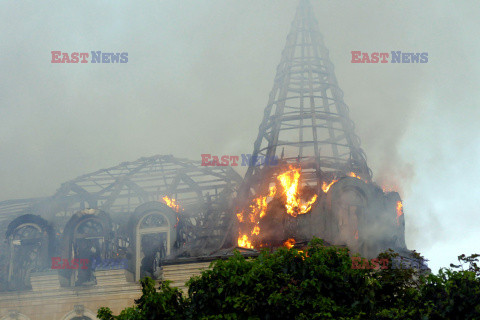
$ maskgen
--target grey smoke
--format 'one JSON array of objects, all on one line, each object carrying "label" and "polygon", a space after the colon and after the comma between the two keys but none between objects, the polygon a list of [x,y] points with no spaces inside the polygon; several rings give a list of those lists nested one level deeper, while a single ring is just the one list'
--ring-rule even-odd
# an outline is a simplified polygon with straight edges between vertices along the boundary
[{"label": "grey smoke", "polygon": [[[78,3],[59,1],[3,1],[0,6],[0,200],[52,195],[61,183],[82,174],[152,154],[168,154],[200,160],[201,153],[238,155],[251,152],[297,1],[169,0],[160,2],[110,1],[85,1]],[[385,1],[312,1],[316,15],[354,122],[377,182],[396,183],[404,198],[407,228],[407,244],[428,256],[433,270],[455,261],[456,255],[480,251],[477,213],[480,206],[478,177],[480,173],[477,163],[480,155],[479,130],[479,63],[477,57],[480,35],[479,8],[476,1],[451,2]],[[128,64],[100,65],[62,65],[49,63],[52,49],[68,52],[97,50],[129,53]],[[408,65],[350,64],[352,49],[368,52],[397,50],[429,53],[429,63]]]}]

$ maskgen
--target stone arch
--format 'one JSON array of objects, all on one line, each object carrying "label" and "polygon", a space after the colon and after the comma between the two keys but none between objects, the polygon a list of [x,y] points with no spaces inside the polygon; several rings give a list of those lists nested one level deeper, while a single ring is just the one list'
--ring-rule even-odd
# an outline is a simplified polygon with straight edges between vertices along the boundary
[{"label": "stone arch", "polygon": [[54,239],[55,235],[51,226],[48,222],[39,216],[30,214],[25,214],[13,220],[8,226],[6,234],[7,241],[9,246],[10,256],[8,271],[8,282],[11,290],[18,290],[31,289],[30,278],[30,273],[45,269],[49,267],[49,258],[53,255]]},{"label": "stone arch", "polygon": [[158,202],[148,202],[136,208],[134,213],[130,220],[129,225],[131,232],[131,240],[132,246],[130,247],[132,259],[131,262],[131,271],[133,271],[136,282],[143,276],[148,275],[154,278],[158,277],[158,269],[160,266],[160,260],[164,259],[172,254],[172,249],[177,237],[176,227],[178,222],[178,217],[176,212],[165,204]]},{"label": "stone arch", "polygon": [[73,310],[65,315],[62,319],[63,320],[98,320],[96,314],[91,311],[87,309],[82,305],[75,305]]},{"label": "stone arch", "polygon": [[[106,212],[95,209],[87,209],[76,213],[71,218],[65,226],[61,242],[61,258],[63,263],[62,267],[59,271],[61,285],[65,286],[88,285],[95,284],[94,274],[91,266],[94,259],[100,260],[106,258],[107,252],[111,251],[112,223],[110,217]],[[80,265],[69,269],[65,268],[65,260],[66,258],[68,264],[75,259],[79,259]],[[82,263],[80,259],[84,259]]]},{"label": "stone arch", "polygon": [[0,318],[0,320],[30,320],[30,318],[25,315],[20,313],[17,311],[9,311],[7,314]]},{"label": "stone arch", "polygon": [[346,177],[341,179],[331,187],[330,206],[331,211],[330,224],[331,232],[330,236],[335,244],[345,244],[353,251],[358,252],[364,241],[364,232],[367,221],[367,214],[369,203],[372,197],[367,184],[359,179],[350,177]]},{"label": "stone arch", "polygon": [[365,222],[365,216],[367,204],[365,195],[361,190],[355,187],[348,186],[342,190],[339,200],[335,216],[339,232],[340,239],[347,244],[349,248],[356,249],[360,247],[359,243],[363,239],[362,226]]}]

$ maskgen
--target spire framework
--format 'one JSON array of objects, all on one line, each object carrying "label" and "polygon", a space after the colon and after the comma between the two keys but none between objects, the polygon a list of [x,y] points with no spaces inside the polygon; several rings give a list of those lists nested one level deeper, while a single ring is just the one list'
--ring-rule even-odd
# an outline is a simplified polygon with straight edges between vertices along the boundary
[{"label": "spire framework", "polygon": [[[371,172],[367,165],[365,155],[360,146],[360,139],[354,134],[354,123],[350,120],[348,108],[343,99],[343,93],[338,85],[333,66],[331,62],[311,6],[308,0],[301,0],[296,12],[276,74],[274,82],[254,146],[253,159],[280,159],[280,163],[297,165],[302,168],[303,183],[319,185],[325,177],[353,172],[367,180],[371,180]],[[259,184],[264,186],[273,181],[275,170],[258,162],[247,169],[243,190],[258,189]]]}]

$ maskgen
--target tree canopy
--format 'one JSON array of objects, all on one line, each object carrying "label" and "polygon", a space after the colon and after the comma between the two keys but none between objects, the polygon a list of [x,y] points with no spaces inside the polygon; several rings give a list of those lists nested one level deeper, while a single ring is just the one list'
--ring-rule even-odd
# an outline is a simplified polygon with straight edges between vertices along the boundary
[{"label": "tree canopy", "polygon": [[166,280],[156,291],[154,281],[148,277],[141,280],[142,294],[133,307],[126,308],[116,317],[109,308],[99,308],[98,319],[105,320],[182,319],[373,319],[480,319],[480,269],[478,265],[478,255],[459,256],[459,264],[442,269],[436,274],[422,274],[412,268],[394,268],[392,263],[399,255],[391,250],[380,254],[378,259],[388,259],[388,268],[362,269],[352,267],[352,260],[348,249],[331,246],[324,246],[322,240],[314,239],[305,250],[281,248],[272,252],[264,251],[256,258],[245,258],[237,252],[230,259],[213,261],[210,268],[187,282],[188,294],[184,296],[178,288],[172,288]]}]

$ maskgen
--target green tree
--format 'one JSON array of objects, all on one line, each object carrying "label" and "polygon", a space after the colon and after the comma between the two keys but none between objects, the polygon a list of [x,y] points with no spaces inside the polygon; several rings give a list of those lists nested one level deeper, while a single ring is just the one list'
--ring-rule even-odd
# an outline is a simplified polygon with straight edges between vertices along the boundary
[{"label": "green tree", "polygon": [[324,247],[321,240],[314,240],[305,253],[294,249],[289,250],[282,248],[272,253],[265,251],[254,259],[247,260],[237,253],[227,261],[214,261],[211,270],[206,271],[200,276],[192,278],[188,283],[191,307],[199,318],[266,319],[340,319],[340,317],[355,317],[360,314],[370,313],[373,307],[372,300],[375,284],[373,278],[365,277],[365,271],[351,268],[352,263],[347,250],[334,247]]},{"label": "green tree", "polygon": [[135,301],[135,306],[124,309],[118,316],[114,316],[112,312],[108,307],[99,308],[97,317],[102,320],[135,320],[156,319],[181,320],[185,319],[188,303],[178,288],[172,288],[167,280],[162,283],[158,292],[155,288],[155,283],[151,278],[147,277],[140,281],[142,286],[142,294],[141,298]]},{"label": "green tree", "polygon": [[[433,274],[429,275],[421,287],[421,295],[423,304],[424,314],[429,316],[432,319],[480,319],[480,269],[478,266],[478,253],[467,257],[464,254],[458,257],[459,265],[450,265],[453,269],[442,268],[437,275]],[[463,267],[466,263],[470,266],[466,269]]]},{"label": "green tree", "polygon": [[[388,259],[389,264],[387,269],[352,269],[352,262],[348,249],[324,246],[322,240],[314,239],[304,251],[281,248],[273,252],[264,251],[256,258],[245,258],[237,252],[227,260],[218,260],[213,262],[210,269],[188,281],[188,296],[184,297],[177,288],[171,288],[167,282],[162,284],[157,292],[153,280],[146,278],[141,281],[143,294],[133,307],[125,309],[118,316],[114,316],[109,308],[101,308],[97,313],[101,320],[148,319],[337,319],[480,319],[480,270],[477,264],[479,255],[458,257],[461,265],[451,267],[458,269],[441,269],[438,275],[422,275],[413,269],[394,267],[392,263],[399,255],[390,250],[379,255],[379,259]],[[469,264],[468,269],[464,269],[463,264]]]}]

